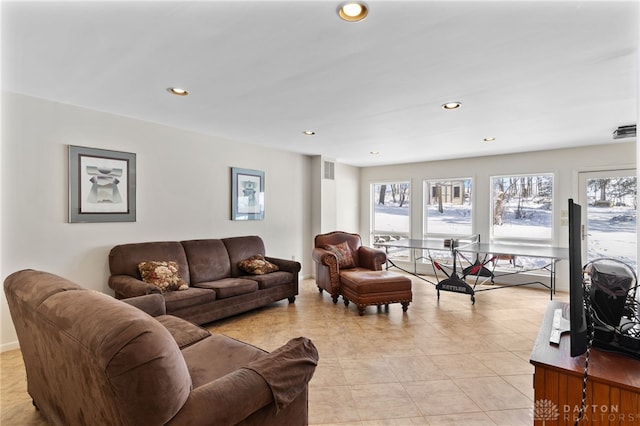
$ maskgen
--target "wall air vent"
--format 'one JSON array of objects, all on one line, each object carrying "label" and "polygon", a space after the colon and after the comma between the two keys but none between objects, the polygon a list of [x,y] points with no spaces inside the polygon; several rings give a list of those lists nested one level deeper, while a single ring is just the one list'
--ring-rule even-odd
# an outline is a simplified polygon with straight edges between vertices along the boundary
[{"label": "wall air vent", "polygon": [[323,175],[324,179],[333,180],[335,179],[335,163],[330,161],[324,161],[324,173]]},{"label": "wall air vent", "polygon": [[630,125],[626,126],[621,126],[616,129],[613,133],[613,139],[620,139],[624,138],[635,137],[636,135],[636,125]]}]

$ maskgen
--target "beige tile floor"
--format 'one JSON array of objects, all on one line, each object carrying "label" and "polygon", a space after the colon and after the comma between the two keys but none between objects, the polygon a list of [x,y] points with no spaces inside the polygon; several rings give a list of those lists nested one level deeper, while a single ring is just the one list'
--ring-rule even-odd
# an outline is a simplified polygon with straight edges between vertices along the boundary
[{"label": "beige tile floor", "polygon": [[[414,301],[405,315],[398,304],[389,306],[388,310],[369,307],[361,318],[352,304],[347,309],[341,301],[335,306],[327,294],[320,295],[313,279],[301,282],[299,296],[294,305],[282,301],[259,310],[210,324],[209,330],[237,338],[271,351],[290,339],[301,335],[311,338],[319,350],[320,360],[309,389],[309,424],[314,425],[510,425],[532,425],[533,388],[532,383],[533,368],[527,361],[549,298],[548,291],[525,287],[506,288],[478,293],[474,306],[467,295],[443,292],[439,302],[433,286],[413,278]],[[44,420],[33,408],[26,392],[25,374],[20,352],[16,350],[1,353],[0,425],[44,425]],[[567,294],[559,293],[555,297],[563,301]]]}]

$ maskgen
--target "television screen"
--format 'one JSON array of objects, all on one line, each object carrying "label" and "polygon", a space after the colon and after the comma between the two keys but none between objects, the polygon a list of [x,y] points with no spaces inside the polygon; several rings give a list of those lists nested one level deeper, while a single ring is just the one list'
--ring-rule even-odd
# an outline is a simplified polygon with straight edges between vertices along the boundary
[{"label": "television screen", "polygon": [[581,206],[573,202],[573,199],[569,199],[568,203],[569,225],[569,278],[570,306],[569,312],[570,316],[569,320],[570,324],[570,353],[572,357],[578,356],[587,351],[587,326],[584,303],[583,274],[581,236]]}]

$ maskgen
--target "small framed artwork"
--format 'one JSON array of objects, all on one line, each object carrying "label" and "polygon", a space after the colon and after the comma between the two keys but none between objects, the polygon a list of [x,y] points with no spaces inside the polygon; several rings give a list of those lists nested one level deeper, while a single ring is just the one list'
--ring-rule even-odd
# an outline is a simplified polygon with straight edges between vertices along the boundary
[{"label": "small framed artwork", "polygon": [[69,223],[90,222],[136,222],[136,154],[69,145]]},{"label": "small framed artwork", "polygon": [[239,168],[233,167],[231,179],[232,185],[232,220],[264,220],[264,205],[265,185],[264,172],[262,171]]}]

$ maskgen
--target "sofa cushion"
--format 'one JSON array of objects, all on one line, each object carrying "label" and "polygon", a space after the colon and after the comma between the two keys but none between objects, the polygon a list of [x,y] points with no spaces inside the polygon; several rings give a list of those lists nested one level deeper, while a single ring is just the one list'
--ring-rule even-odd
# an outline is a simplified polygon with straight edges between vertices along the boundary
[{"label": "sofa cushion", "polygon": [[408,277],[394,272],[384,270],[380,271],[374,271],[358,269],[351,271],[340,272],[340,279],[342,287],[347,287],[359,294],[366,294],[405,291],[411,291],[412,286],[411,281]]},{"label": "sofa cushion", "polygon": [[222,299],[254,292],[258,290],[258,283],[252,279],[238,278],[229,278],[210,282],[200,283],[194,285],[198,288],[214,290],[218,299]]},{"label": "sofa cushion", "polygon": [[214,301],[217,297],[215,291],[203,288],[189,287],[187,290],[170,292],[164,293],[166,309],[167,313],[169,314],[174,311]]},{"label": "sofa cushion", "polygon": [[187,257],[192,284],[217,280],[231,277],[231,266],[226,247],[220,239],[202,239],[198,240],[190,240],[181,242]]},{"label": "sofa cushion", "polygon": [[258,275],[262,275],[278,271],[280,267],[268,261],[261,255],[255,255],[239,262],[238,266],[241,270],[250,274]]},{"label": "sofa cushion", "polygon": [[238,263],[241,261],[255,255],[265,255],[265,249],[263,240],[258,236],[243,236],[239,237],[224,238],[222,241],[226,247],[231,265],[231,277],[238,277],[246,274],[238,268]]},{"label": "sofa cushion", "polygon": [[351,249],[346,241],[336,245],[328,244],[321,247],[335,254],[338,260],[339,266],[341,268],[351,268],[355,267],[355,263],[352,254]]},{"label": "sofa cushion", "polygon": [[[267,352],[254,346],[221,334],[214,334],[209,337],[193,345],[186,348],[181,352],[183,356],[190,373],[194,388],[213,381],[222,377],[254,361],[262,358],[266,356]],[[246,396],[250,398],[251,394]]]},{"label": "sofa cushion", "polygon": [[179,266],[181,275],[186,282],[190,284],[189,270],[189,266],[183,246],[179,242],[172,241],[168,242],[150,242],[126,244],[119,245],[112,248],[109,255],[109,267],[111,275],[127,275],[137,279],[141,279],[138,267],[140,262],[151,260],[168,260],[175,261]]},{"label": "sofa cushion", "polygon": [[211,333],[207,330],[194,324],[180,318],[170,315],[161,315],[156,317],[155,317],[170,333],[174,338],[180,349],[182,349],[195,343],[211,335]]},{"label": "sofa cushion", "polygon": [[266,289],[288,284],[292,282],[293,280],[292,274],[290,272],[280,271],[262,275],[253,275],[245,277],[258,282],[259,289]]},{"label": "sofa cushion", "polygon": [[162,292],[188,289],[188,285],[181,276],[178,264],[173,261],[144,261],[139,263],[138,267],[143,281],[149,284],[152,284],[160,288]]}]

